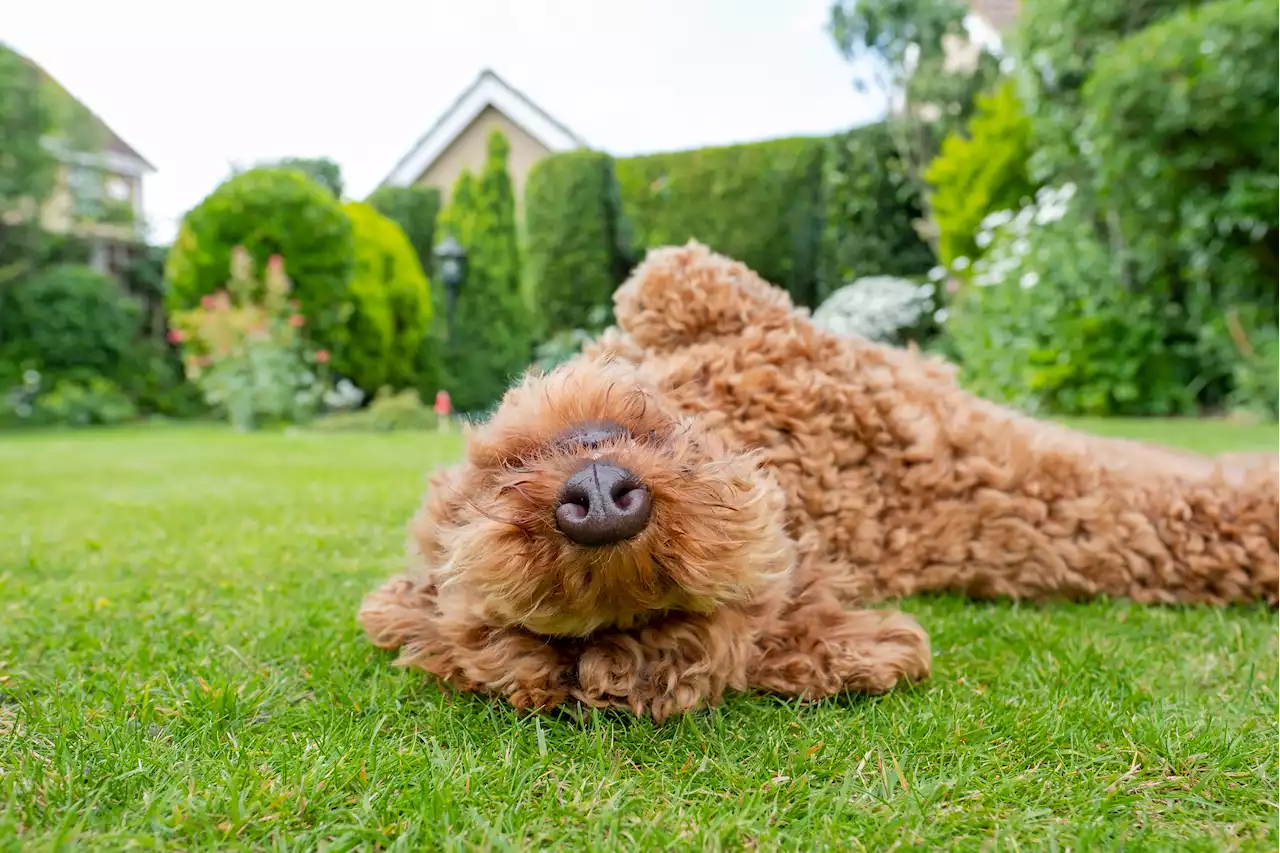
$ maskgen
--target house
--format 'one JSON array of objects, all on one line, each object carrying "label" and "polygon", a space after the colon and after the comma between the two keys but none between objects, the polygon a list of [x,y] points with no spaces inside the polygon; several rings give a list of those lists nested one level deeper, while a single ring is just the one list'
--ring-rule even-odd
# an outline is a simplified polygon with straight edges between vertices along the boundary
[{"label": "house", "polygon": [[[965,36],[943,35],[944,69],[947,73],[971,73],[976,67],[983,52],[998,57],[1004,56],[1004,38],[1016,22],[1019,14],[1019,0],[968,0],[969,13],[963,19]],[[926,121],[934,121],[942,115],[939,106],[930,102],[913,105],[913,113]],[[890,111],[899,114],[905,105],[905,90],[897,87],[890,95]],[[908,53],[908,74],[913,70],[918,53]]]},{"label": "house", "polygon": [[54,189],[41,210],[41,224],[47,232],[68,235],[85,243],[92,266],[103,271],[118,272],[144,243],[143,177],[156,169],[92,110],[69,93],[56,79],[31,59],[25,60],[37,72],[42,90],[54,114],[56,131],[42,141],[60,163]]},{"label": "house", "polygon": [[479,173],[485,159],[488,138],[493,130],[500,130],[510,142],[509,169],[516,198],[521,198],[527,176],[534,164],[549,154],[587,147],[581,139],[491,70],[485,69],[401,159],[379,186],[425,186],[437,188],[446,202],[455,182],[464,168]]}]

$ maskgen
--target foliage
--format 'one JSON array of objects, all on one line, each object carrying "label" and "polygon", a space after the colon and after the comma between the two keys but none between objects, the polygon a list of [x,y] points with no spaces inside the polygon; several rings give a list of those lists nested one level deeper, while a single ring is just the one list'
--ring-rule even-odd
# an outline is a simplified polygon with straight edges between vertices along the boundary
[{"label": "foliage", "polygon": [[612,158],[605,153],[583,150],[548,156],[535,165],[529,175],[524,194],[527,265],[547,335],[570,334],[588,321],[588,317],[602,309],[611,313],[613,291],[624,280],[632,264],[627,227],[622,219],[621,194]]},{"label": "foliage", "polygon": [[507,168],[509,144],[496,130],[490,137],[485,165],[477,181],[466,171],[459,177],[446,218],[447,226],[467,252],[468,276],[459,294],[451,330],[443,344],[443,382],[459,412],[477,412],[489,408],[499,400],[512,380],[529,365],[532,353],[531,324],[521,296],[514,196]]},{"label": "foliage", "polygon": [[1032,197],[1035,189],[1028,176],[1027,163],[1032,151],[1031,121],[1020,106],[1012,80],[1005,80],[991,92],[979,94],[965,133],[953,132],[944,139],[939,156],[931,162],[923,177],[931,187],[929,201],[937,236],[939,260],[949,266],[959,257],[976,258],[982,253],[975,241],[981,222],[988,214],[1003,210],[1016,210]]},{"label": "foliage", "polygon": [[888,276],[874,276],[860,279],[834,292],[813,312],[813,322],[819,327],[842,336],[855,336],[874,341],[899,345],[918,340],[930,330],[936,306],[934,286]]},{"label": "foliage", "polygon": [[224,286],[234,247],[240,246],[248,252],[259,272],[271,256],[287,257],[296,295],[308,320],[308,335],[315,344],[340,355],[344,347],[347,320],[352,308],[348,287],[354,261],[354,247],[351,222],[331,194],[298,170],[257,169],[236,175],[217,188],[186,216],[167,260],[168,304],[171,311],[190,309]]},{"label": "foliage", "polygon": [[1183,307],[1198,343],[1211,399],[1230,383],[1242,333],[1248,339],[1272,333],[1277,325],[1277,210],[1280,205],[1280,136],[1278,132],[1280,7],[1275,0],[1222,0],[1171,14],[1118,44],[1098,58],[1080,94],[1084,118],[1079,136],[1087,142],[1088,160],[1113,236],[1125,258],[1127,277],[1136,282],[1171,280],[1174,301]]},{"label": "foliage", "polygon": [[1233,388],[1229,402],[1232,408],[1252,412],[1274,421],[1280,413],[1280,341],[1278,337],[1277,328],[1274,324],[1259,333],[1255,340],[1250,341],[1242,333],[1238,338],[1241,348],[1240,357],[1233,366]]},{"label": "foliage", "polygon": [[617,160],[616,169],[622,193],[624,215],[634,230],[636,250],[686,242],[692,238],[749,266],[767,280],[788,290],[797,304],[812,306],[818,301],[818,272],[822,235],[822,159],[826,144],[825,139],[791,138],[758,143],[651,155]]},{"label": "foliage", "polygon": [[[890,101],[890,110],[885,125],[906,176],[927,213],[928,192],[923,172],[938,154],[944,137],[960,128],[970,115],[975,95],[990,85],[997,72],[997,61],[985,47],[970,42],[964,21],[970,5],[960,0],[834,0],[828,28],[842,54],[854,63],[854,85],[864,91],[875,88]],[[961,59],[965,43],[973,49],[972,62]],[[934,242],[933,230],[925,228],[922,235]]]},{"label": "foliage", "polygon": [[183,343],[188,376],[197,383],[209,405],[224,412],[237,430],[249,430],[268,422],[306,421],[315,411],[324,391],[324,380],[316,372],[322,373],[330,355],[325,350],[311,351],[301,336],[304,317],[296,311],[298,303],[290,298],[291,285],[279,255],[269,259],[264,282],[257,282],[252,258],[246,249],[236,247],[232,252],[228,287],[202,299],[199,307],[174,314],[173,338]]},{"label": "foliage", "polygon": [[597,338],[608,327],[611,317],[611,310],[597,305],[588,313],[583,326],[557,332],[538,344],[535,350],[535,365],[546,372],[578,355],[585,344]]},{"label": "foliage", "polygon": [[[877,275],[910,276],[921,274],[933,265],[932,252],[919,236],[914,225],[921,216],[920,197],[903,168],[887,126],[883,122],[854,129],[831,138],[826,147],[823,170],[824,222],[822,259],[817,296],[821,301],[853,278]],[[760,211],[748,211],[747,215],[760,215]]]},{"label": "foliage", "polygon": [[425,405],[416,390],[410,389],[394,392],[389,389],[381,389],[367,408],[356,411],[343,412],[326,415],[313,423],[313,428],[325,432],[387,432],[437,429],[439,425],[439,417],[431,408]]},{"label": "foliage", "polygon": [[61,265],[51,267],[10,289],[0,303],[0,358],[54,376],[101,376],[118,379],[131,369],[135,342],[140,328],[141,310],[137,301],[126,296],[113,279],[84,266]]},{"label": "foliage", "polygon": [[974,264],[972,281],[953,302],[946,325],[952,345],[959,354],[967,383],[976,393],[1038,413],[1101,415],[1152,415],[1186,413],[1192,409],[1195,396],[1195,363],[1168,335],[1170,305],[1155,292],[1133,291],[1122,285],[1107,246],[1098,240],[1090,220],[1072,203],[1075,187],[1040,190],[1035,202],[1016,212],[1000,211],[985,219],[978,242],[989,244],[985,255]]},{"label": "foliage", "polygon": [[347,346],[340,357],[335,356],[332,367],[367,393],[375,392],[384,385],[400,388],[415,385],[418,369],[417,357],[423,339],[429,332],[432,314],[430,287],[411,244],[396,224],[366,204],[351,202],[343,207],[353,225],[356,261],[350,287],[354,308],[348,319]]},{"label": "foliage", "polygon": [[291,157],[263,165],[267,168],[286,170],[296,170],[305,174],[315,182],[329,191],[339,201],[342,197],[344,185],[340,166],[330,158],[320,157]]},{"label": "foliage", "polygon": [[[1013,41],[1021,58],[1018,67],[1019,93],[1029,115],[1034,116],[1036,149],[1029,163],[1030,175],[1037,185],[1051,180],[1084,182],[1088,179],[1077,133],[1081,120],[1081,90],[1098,57],[1105,56],[1120,40],[1181,9],[1203,5],[1206,0],[1143,0],[1139,2],[1116,2],[1112,0],[1021,0],[1018,27]],[[1149,82],[1164,81],[1153,74]]]},{"label": "foliage", "polygon": [[0,286],[36,270],[43,235],[32,213],[52,192],[55,185],[57,162],[41,142],[53,128],[53,117],[43,89],[38,69],[15,51],[0,43],[0,210]]},{"label": "foliage", "polygon": [[423,271],[430,278],[434,268],[435,235],[441,206],[440,192],[432,187],[415,186],[399,187],[388,186],[378,188],[366,199],[366,204],[393,221],[401,228],[416,252]]}]

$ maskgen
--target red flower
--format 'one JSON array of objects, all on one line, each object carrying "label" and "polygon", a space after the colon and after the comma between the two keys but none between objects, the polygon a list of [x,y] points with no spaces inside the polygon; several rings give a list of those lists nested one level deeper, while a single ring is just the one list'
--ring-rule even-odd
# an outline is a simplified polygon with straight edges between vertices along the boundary
[{"label": "red flower", "polygon": [[299,314],[295,314],[290,316],[288,321],[290,325],[296,328],[303,326],[305,322],[305,317]]},{"label": "red flower", "polygon": [[215,298],[211,295],[207,295],[201,298],[201,304],[204,309],[211,310],[217,305]]},{"label": "red flower", "polygon": [[268,268],[274,271],[279,271],[283,269],[283,258],[278,254],[272,254],[268,260]]},{"label": "red flower", "polygon": [[172,343],[180,343],[186,340],[186,336],[180,329],[172,329],[167,333],[168,340]]},{"label": "red flower", "polygon": [[315,352],[314,357],[316,363],[323,364],[327,364],[330,360],[330,353],[324,349],[320,349]]},{"label": "red flower", "polygon": [[442,389],[437,392],[433,408],[438,415],[447,416],[452,410],[450,394],[445,390]]}]

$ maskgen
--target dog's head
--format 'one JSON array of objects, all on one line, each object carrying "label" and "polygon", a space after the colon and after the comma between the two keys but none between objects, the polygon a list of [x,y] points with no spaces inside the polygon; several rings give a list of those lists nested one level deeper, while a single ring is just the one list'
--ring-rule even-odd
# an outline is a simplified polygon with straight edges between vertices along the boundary
[{"label": "dog's head", "polygon": [[508,392],[492,419],[469,434],[465,462],[435,480],[414,528],[418,545],[439,576],[442,593],[455,592],[492,624],[515,626],[549,636],[585,636],[604,628],[628,628],[664,611],[708,612],[724,604],[741,600],[785,574],[792,555],[783,527],[783,494],[753,454],[731,452],[722,441],[669,407],[658,392],[642,383],[633,367],[606,359],[582,359],[546,375],[531,376]]}]

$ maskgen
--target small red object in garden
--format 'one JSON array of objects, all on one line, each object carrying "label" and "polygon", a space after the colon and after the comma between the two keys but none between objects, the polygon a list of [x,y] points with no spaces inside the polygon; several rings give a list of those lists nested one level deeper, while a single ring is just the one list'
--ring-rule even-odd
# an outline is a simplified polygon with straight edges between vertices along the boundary
[{"label": "small red object in garden", "polygon": [[315,352],[315,361],[320,364],[327,364],[330,359],[330,353],[324,349],[320,349]]},{"label": "small red object in garden", "polygon": [[294,327],[300,327],[304,325],[305,319],[303,315],[295,314],[290,316],[288,323]]},{"label": "small red object in garden", "polygon": [[447,391],[442,389],[437,392],[434,405],[434,411],[441,416],[448,416],[452,410],[450,394]]},{"label": "small red object in garden", "polygon": [[184,341],[186,337],[182,331],[177,329],[172,329],[167,333],[168,340],[172,343],[180,343]]}]

